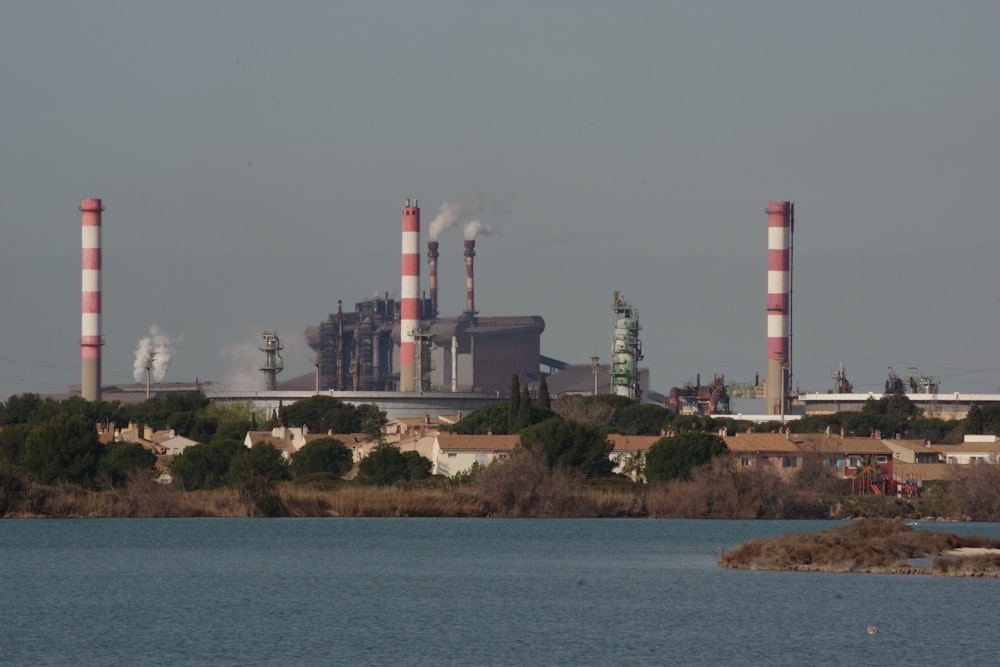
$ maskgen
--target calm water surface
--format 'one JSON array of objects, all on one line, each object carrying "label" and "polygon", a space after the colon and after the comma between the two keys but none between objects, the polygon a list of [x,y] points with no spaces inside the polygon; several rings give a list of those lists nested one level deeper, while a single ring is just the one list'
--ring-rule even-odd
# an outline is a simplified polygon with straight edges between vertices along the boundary
[{"label": "calm water surface", "polygon": [[[1000,581],[932,577],[735,571],[715,566],[722,550],[748,539],[832,527],[830,522],[609,520],[365,519],[130,519],[122,520],[0,520],[0,665],[831,665],[996,664],[1000,650]],[[925,524],[930,529],[1000,537],[1000,524]],[[880,627],[877,635],[866,634],[869,623]]]}]

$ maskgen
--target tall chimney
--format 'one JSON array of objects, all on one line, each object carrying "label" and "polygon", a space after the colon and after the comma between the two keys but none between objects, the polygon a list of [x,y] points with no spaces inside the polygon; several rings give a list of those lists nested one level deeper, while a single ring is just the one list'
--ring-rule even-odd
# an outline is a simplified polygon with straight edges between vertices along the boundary
[{"label": "tall chimney", "polygon": [[399,392],[416,392],[415,365],[416,330],[419,326],[420,310],[420,259],[419,255],[420,211],[416,198],[411,206],[410,199],[407,199],[402,210],[402,271],[400,313],[400,373]]},{"label": "tall chimney", "polygon": [[791,254],[794,211],[794,203],[785,201],[773,201],[768,203],[768,250],[767,345],[768,353],[765,397],[768,414],[785,414],[791,366],[790,326],[791,300]]},{"label": "tall chimney", "polygon": [[101,199],[82,199],[79,209],[82,213],[82,307],[81,330],[81,397],[89,401],[101,400],[101,347],[103,343],[101,328],[101,266],[102,262],[101,239],[101,220],[103,208]]},{"label": "tall chimney", "polygon": [[438,315],[437,265],[439,256],[439,243],[436,241],[428,241],[427,248],[428,246],[429,284],[431,307],[430,319],[435,319]]},{"label": "tall chimney", "polygon": [[465,249],[464,253],[466,266],[466,308],[465,312],[470,315],[475,314],[474,299],[474,270],[473,265],[475,254],[475,240],[464,240]]}]

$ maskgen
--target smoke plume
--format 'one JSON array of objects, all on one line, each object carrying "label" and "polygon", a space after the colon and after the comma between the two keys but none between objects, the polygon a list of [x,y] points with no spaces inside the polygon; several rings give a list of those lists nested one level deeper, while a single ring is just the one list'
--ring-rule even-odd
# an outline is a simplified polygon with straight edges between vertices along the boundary
[{"label": "smoke plume", "polygon": [[465,240],[472,240],[479,236],[491,236],[497,234],[497,230],[493,226],[488,223],[483,223],[478,220],[472,220],[465,225],[464,230],[464,236]]},{"label": "smoke plume", "polygon": [[149,327],[149,336],[143,337],[137,345],[133,367],[133,376],[136,382],[144,382],[147,362],[149,363],[151,379],[156,382],[162,381],[165,377],[174,352],[173,343],[183,342],[183,336],[172,337],[164,332],[155,324]]},{"label": "smoke plume", "polygon": [[428,230],[429,240],[436,241],[441,234],[454,226],[463,219],[475,215],[481,210],[482,206],[480,202],[475,200],[462,200],[455,202],[444,202],[441,206],[438,214],[430,224]]}]

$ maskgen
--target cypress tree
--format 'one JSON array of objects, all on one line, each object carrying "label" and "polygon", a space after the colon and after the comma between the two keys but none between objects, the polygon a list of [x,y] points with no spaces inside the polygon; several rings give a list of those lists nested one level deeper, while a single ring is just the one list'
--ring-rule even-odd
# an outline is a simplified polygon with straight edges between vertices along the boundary
[{"label": "cypress tree", "polygon": [[528,426],[530,422],[530,417],[531,401],[529,389],[526,384],[522,389],[520,399],[519,411],[517,419],[516,428],[509,432],[515,433]]},{"label": "cypress tree", "polygon": [[509,393],[507,432],[512,433],[516,432],[516,428],[520,413],[520,403],[521,395],[518,375],[515,372],[512,376]]},{"label": "cypress tree", "polygon": [[539,383],[537,400],[538,406],[549,411],[551,408],[551,401],[547,385],[546,376],[542,375]]}]

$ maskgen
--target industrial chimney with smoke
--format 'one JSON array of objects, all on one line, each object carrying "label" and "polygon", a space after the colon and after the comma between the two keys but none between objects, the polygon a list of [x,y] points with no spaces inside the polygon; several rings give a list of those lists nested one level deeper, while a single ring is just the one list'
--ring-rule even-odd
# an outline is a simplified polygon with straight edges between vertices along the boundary
[{"label": "industrial chimney with smoke", "polygon": [[768,206],[768,248],[767,347],[768,351],[765,396],[768,414],[786,414],[791,372],[791,300],[792,236],[794,229],[794,203],[785,201],[771,201]]},{"label": "industrial chimney with smoke", "polygon": [[466,300],[465,313],[471,316],[475,314],[474,285],[474,270],[475,244],[475,240],[464,240],[465,251],[464,252],[466,267]]},{"label": "industrial chimney with smoke", "polygon": [[407,199],[402,210],[402,273],[400,301],[400,370],[399,391],[404,392],[416,392],[416,367],[415,358],[416,340],[415,335],[419,327],[420,313],[420,251],[419,247],[420,227],[420,210],[416,198],[411,206],[410,199]]},{"label": "industrial chimney with smoke", "polygon": [[437,269],[439,254],[439,242],[432,240],[428,242],[428,260],[429,276],[428,283],[430,295],[431,311],[429,315],[431,319],[436,319],[439,313],[438,306]]},{"label": "industrial chimney with smoke", "polygon": [[82,308],[81,331],[81,395],[85,400],[94,401],[101,399],[101,348],[103,341],[101,326],[101,266],[102,262],[101,239],[101,223],[103,207],[101,199],[82,199],[79,209],[82,213]]}]

